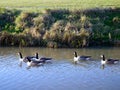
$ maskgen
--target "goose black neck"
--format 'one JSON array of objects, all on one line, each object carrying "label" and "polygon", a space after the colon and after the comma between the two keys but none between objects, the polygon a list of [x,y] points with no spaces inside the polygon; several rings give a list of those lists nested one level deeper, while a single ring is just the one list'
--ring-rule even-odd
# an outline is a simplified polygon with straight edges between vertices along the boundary
[{"label": "goose black neck", "polygon": [[27,57],[27,59],[30,63],[32,61]]},{"label": "goose black neck", "polygon": [[103,54],[103,61],[105,61],[105,56]]},{"label": "goose black neck", "polygon": [[36,53],[36,59],[40,58],[38,57],[38,53]]},{"label": "goose black neck", "polygon": [[77,52],[74,52],[75,56],[76,58],[77,56]]},{"label": "goose black neck", "polygon": [[23,58],[22,54],[19,52],[20,58]]}]

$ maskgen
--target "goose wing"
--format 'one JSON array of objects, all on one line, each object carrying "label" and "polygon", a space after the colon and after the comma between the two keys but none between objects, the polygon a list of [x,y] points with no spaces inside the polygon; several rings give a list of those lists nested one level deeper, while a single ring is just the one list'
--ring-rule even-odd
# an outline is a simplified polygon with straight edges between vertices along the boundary
[{"label": "goose wing", "polygon": [[80,58],[90,58],[92,56],[86,56],[82,55],[84,56],[80,56]]},{"label": "goose wing", "polygon": [[52,60],[52,58],[42,57],[39,59],[42,61]]}]

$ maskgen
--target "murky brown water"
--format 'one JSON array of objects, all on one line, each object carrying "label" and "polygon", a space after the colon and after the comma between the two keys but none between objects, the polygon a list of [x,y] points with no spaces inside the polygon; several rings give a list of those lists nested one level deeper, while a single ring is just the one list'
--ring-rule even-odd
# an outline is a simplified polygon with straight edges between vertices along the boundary
[{"label": "murky brown water", "polygon": [[[120,60],[120,48],[99,48],[79,49],[59,49],[41,48],[0,48],[0,90],[89,90],[120,90],[120,63],[115,65],[107,65],[104,70],[100,68],[100,55],[105,53],[106,57],[119,58]],[[19,51],[23,53],[24,56],[29,55],[34,55],[34,53],[38,52],[40,56],[43,56],[55,58],[51,64],[46,64],[43,66],[37,67],[33,67],[29,69],[25,68],[27,67],[26,63],[23,63],[22,67],[19,66],[19,62],[18,60],[19,56],[17,54]],[[77,65],[74,65],[73,62],[73,51],[77,51],[79,55],[90,55],[94,58],[92,59],[94,60],[85,62],[81,62]]]}]

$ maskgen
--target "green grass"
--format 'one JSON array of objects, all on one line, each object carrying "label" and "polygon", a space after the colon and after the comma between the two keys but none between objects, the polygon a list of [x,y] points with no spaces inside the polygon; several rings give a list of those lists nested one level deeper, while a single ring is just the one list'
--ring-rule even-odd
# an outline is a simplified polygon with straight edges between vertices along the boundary
[{"label": "green grass", "polygon": [[98,8],[113,7],[120,7],[120,0],[0,0],[0,7],[14,9],[18,9],[22,10],[33,11],[46,9],[50,8],[48,9],[58,9],[60,8],[65,9],[69,9],[71,10],[76,9],[80,9],[93,8],[100,7]]}]

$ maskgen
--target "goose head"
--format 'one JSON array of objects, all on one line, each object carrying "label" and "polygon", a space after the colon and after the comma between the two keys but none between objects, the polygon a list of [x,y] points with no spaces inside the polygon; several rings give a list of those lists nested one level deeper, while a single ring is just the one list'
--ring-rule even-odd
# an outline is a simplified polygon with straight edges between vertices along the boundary
[{"label": "goose head", "polygon": [[101,55],[101,59],[102,57],[101,61],[101,65],[102,69],[104,69],[105,65],[107,62],[105,58],[105,55]]}]

